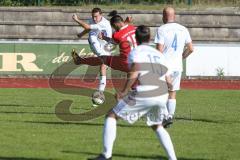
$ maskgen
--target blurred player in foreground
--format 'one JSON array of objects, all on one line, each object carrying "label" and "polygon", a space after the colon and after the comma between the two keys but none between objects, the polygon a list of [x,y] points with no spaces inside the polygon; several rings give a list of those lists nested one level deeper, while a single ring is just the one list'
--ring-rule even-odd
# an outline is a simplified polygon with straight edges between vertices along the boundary
[{"label": "blurred player in foreground", "polygon": [[[167,83],[169,79],[166,73],[167,71],[165,58],[160,52],[153,48],[148,44],[150,40],[150,29],[142,25],[137,28],[136,33],[136,39],[139,45],[139,46],[132,50],[128,57],[129,59],[129,64],[130,72],[128,72],[128,79],[122,91],[116,94],[116,97],[118,101],[117,105],[107,114],[104,125],[103,140],[103,153],[97,157],[89,160],[112,160],[112,151],[114,142],[116,137],[117,119],[120,118],[132,124],[136,121],[143,116],[146,116],[147,121],[147,125],[152,127],[155,132],[169,159],[170,160],[176,160],[176,157],[173,145],[170,137],[167,131],[163,128],[162,123],[164,116],[167,112],[166,104],[168,97],[168,90]],[[131,87],[135,82],[135,80],[139,82],[134,91],[130,91]],[[159,92],[153,92],[157,90]],[[147,95],[143,94],[147,92]],[[156,84],[160,84],[159,86]]]},{"label": "blurred player in foreground", "polygon": [[169,68],[172,72],[171,75],[173,86],[169,91],[169,98],[167,104],[169,115],[165,123],[165,127],[167,127],[173,123],[173,117],[175,112],[176,106],[176,91],[180,90],[180,86],[181,76],[183,70],[182,63],[182,59],[184,59],[188,57],[193,51],[193,47],[191,38],[189,32],[187,28],[175,22],[175,11],[174,9],[170,7],[166,7],[163,11],[163,18],[162,18],[164,25],[160,26],[157,31],[155,38],[156,48],[164,55],[167,60],[169,64]]}]

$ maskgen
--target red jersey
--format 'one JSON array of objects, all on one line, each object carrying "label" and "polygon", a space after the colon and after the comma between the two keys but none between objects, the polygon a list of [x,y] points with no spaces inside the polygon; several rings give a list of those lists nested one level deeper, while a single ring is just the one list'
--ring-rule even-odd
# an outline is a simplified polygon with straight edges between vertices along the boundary
[{"label": "red jersey", "polygon": [[123,27],[120,30],[115,32],[112,37],[113,37],[114,41],[119,44],[120,56],[121,57],[126,59],[127,62],[128,55],[133,48],[137,46],[137,41],[136,43],[135,35],[136,27],[131,25],[127,25]]}]

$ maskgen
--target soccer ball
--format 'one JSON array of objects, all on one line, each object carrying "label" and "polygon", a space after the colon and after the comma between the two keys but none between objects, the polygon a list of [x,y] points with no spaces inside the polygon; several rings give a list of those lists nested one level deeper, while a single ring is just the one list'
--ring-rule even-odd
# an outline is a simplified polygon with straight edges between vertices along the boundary
[{"label": "soccer ball", "polygon": [[93,106],[97,106],[103,104],[105,101],[105,97],[103,93],[104,92],[99,91],[95,91],[92,96],[92,100]]},{"label": "soccer ball", "polygon": [[105,45],[104,46],[104,50],[107,52],[113,53],[116,48],[116,45],[109,43]]}]

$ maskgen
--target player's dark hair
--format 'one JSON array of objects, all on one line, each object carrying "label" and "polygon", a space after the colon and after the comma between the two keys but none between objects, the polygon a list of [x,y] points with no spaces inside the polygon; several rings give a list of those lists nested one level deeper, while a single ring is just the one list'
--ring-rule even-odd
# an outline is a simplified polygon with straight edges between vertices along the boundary
[{"label": "player's dark hair", "polygon": [[117,10],[115,10],[111,11],[108,15],[110,17],[112,17],[118,14]]},{"label": "player's dark hair", "polygon": [[116,24],[114,23],[124,22],[122,17],[118,15],[114,15],[110,20],[111,25]]},{"label": "player's dark hair", "polygon": [[150,40],[150,28],[144,25],[139,25],[141,26],[138,26],[135,33],[136,37],[136,41],[140,44],[144,43],[145,42],[149,42]]},{"label": "player's dark hair", "polygon": [[100,12],[98,13],[102,14],[102,10],[99,8],[93,8],[92,10],[92,14],[95,13]]}]

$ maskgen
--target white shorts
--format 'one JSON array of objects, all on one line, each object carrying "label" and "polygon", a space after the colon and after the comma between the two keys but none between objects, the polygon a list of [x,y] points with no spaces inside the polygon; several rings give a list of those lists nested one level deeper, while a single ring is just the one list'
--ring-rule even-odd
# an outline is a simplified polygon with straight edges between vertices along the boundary
[{"label": "white shorts", "polygon": [[173,71],[170,75],[173,81],[172,82],[172,87],[173,85],[172,89],[169,90],[171,91],[176,91],[180,90],[180,85],[182,72],[180,71]]},{"label": "white shorts", "polygon": [[93,53],[98,56],[107,56],[111,55],[111,51],[109,51],[109,47],[108,46],[109,44],[105,41],[99,39],[95,36],[90,36],[88,39],[90,47]]},{"label": "white shorts", "polygon": [[113,108],[113,112],[119,117],[131,124],[135,123],[139,119],[144,116],[146,118],[146,122],[148,126],[157,125],[162,124],[163,119],[167,116],[168,112],[166,106],[167,101],[168,97],[168,94],[166,94],[161,96],[152,98],[145,98],[133,100],[131,96],[127,96],[123,99],[119,101],[115,107]]}]

